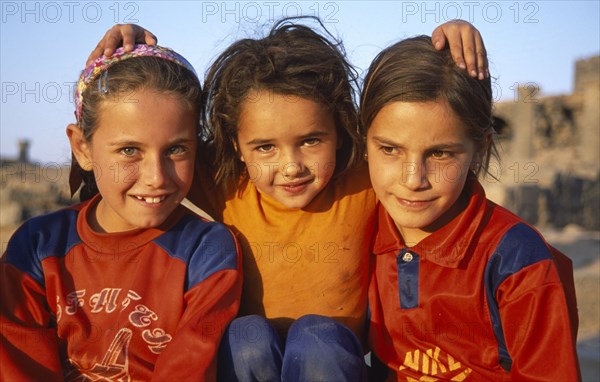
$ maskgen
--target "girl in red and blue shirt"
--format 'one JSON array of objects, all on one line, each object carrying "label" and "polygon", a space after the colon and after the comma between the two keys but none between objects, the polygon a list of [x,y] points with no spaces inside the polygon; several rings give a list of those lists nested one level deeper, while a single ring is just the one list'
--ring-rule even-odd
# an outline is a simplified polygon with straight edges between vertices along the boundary
[{"label": "girl in red and blue shirt", "polygon": [[225,226],[202,218],[180,206],[192,184],[196,152],[201,93],[199,81],[191,65],[177,53],[161,47],[139,45],[129,53],[119,49],[113,57],[100,57],[87,67],[79,80],[75,97],[77,123],[66,127],[75,160],[70,179],[73,190],[77,189],[83,179],[85,184],[79,193],[84,203],[27,221],[13,236],[0,263],[0,330],[2,341],[0,349],[0,381],[97,380],[132,381],[164,380],[216,380],[216,353],[224,330],[238,312],[242,283],[239,250],[235,238]]},{"label": "girl in red and blue shirt", "polygon": [[535,229],[505,209],[488,200],[476,176],[486,170],[493,154],[492,95],[490,79],[475,80],[456,68],[448,50],[435,51],[425,36],[405,40],[386,49],[375,58],[365,79],[361,103],[361,119],[367,130],[367,151],[371,181],[380,203],[377,221],[377,232],[372,249],[374,266],[370,284],[369,301],[371,311],[369,341],[375,355],[388,367],[390,380],[423,381],[445,380],[462,381],[577,381],[580,377],[575,347],[577,317],[571,261],[549,246]]}]

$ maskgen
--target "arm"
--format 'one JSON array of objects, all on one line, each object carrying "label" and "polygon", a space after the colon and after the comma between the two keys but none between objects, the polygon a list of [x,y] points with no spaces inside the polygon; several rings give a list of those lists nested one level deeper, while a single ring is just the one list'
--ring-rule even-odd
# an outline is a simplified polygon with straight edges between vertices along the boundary
[{"label": "arm", "polygon": [[435,29],[432,34],[432,42],[437,49],[441,51],[448,42],[453,59],[457,65],[463,69],[467,69],[470,75],[482,79],[489,76],[489,74],[486,50],[480,33],[474,26],[467,22],[462,20],[454,20],[445,23]]},{"label": "arm", "polygon": [[240,251],[232,234],[222,225],[215,225],[219,229],[211,231],[204,241],[208,244],[197,251],[189,262],[188,271],[190,287],[185,294],[187,306],[172,340],[160,355],[155,365],[153,379],[157,381],[168,380],[195,380],[210,381],[216,379],[216,361],[218,348],[224,331],[229,323],[237,314],[239,306],[242,286]]},{"label": "arm", "polygon": [[26,380],[33,381],[39,380],[56,381],[64,380],[59,353],[56,329],[53,316],[48,307],[45,289],[37,279],[26,270],[22,264],[31,264],[36,261],[34,256],[29,256],[31,252],[30,244],[32,240],[25,235],[23,226],[9,242],[5,255],[0,264],[0,381]]},{"label": "arm", "polygon": [[[500,350],[504,348],[511,361],[510,380],[529,381],[580,380],[579,369],[568,299],[555,261],[548,246],[536,232],[522,223],[509,230],[497,247],[495,256],[502,259],[498,265],[494,283],[498,287],[492,288],[493,294],[489,299],[491,307],[497,302],[498,314],[502,332],[499,339]],[[495,315],[492,307],[492,321]]]},{"label": "arm", "polygon": [[[560,281],[554,262],[550,260],[545,261],[532,265],[506,280],[498,292],[506,302],[499,307],[509,353],[512,358],[511,380],[524,381],[554,381],[561,380],[580,381],[578,361],[575,346],[576,341],[572,334],[568,309],[563,287]],[[540,285],[535,288],[530,288],[526,291],[520,291],[519,283],[528,284],[530,279],[540,280]]]},{"label": "arm", "polygon": [[571,330],[573,338],[576,338],[578,332],[579,324],[575,286],[572,260],[563,254],[554,247],[550,246],[550,250],[553,256],[564,290],[570,317],[571,326]]}]

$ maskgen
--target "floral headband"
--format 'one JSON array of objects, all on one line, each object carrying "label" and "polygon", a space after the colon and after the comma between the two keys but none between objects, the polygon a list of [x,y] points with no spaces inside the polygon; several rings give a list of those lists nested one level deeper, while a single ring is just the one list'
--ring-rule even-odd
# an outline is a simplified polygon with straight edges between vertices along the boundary
[{"label": "floral headband", "polygon": [[[190,63],[183,57],[174,51],[168,48],[157,46],[140,44],[135,46],[133,50],[125,53],[124,48],[118,48],[111,57],[102,56],[98,58],[91,64],[84,69],[79,79],[75,93],[74,99],[76,108],[75,111],[75,116],[78,122],[81,122],[83,103],[83,94],[92,82],[101,75],[106,76],[108,68],[117,63],[130,58],[143,57],[158,57],[176,63],[189,70],[197,76],[196,72]],[[106,79],[98,81],[98,87],[100,91],[107,92],[106,87],[107,83]]]},{"label": "floral headband", "polygon": [[[75,116],[79,124],[81,122],[83,105],[83,94],[91,83],[100,76],[104,76],[98,82],[98,87],[99,91],[104,93],[108,92],[107,86],[108,74],[107,70],[113,65],[117,63],[131,58],[142,57],[158,57],[176,63],[192,72],[197,77],[198,77],[192,65],[183,57],[171,49],[163,47],[139,44],[135,46],[131,52],[125,52],[123,48],[118,48],[111,57],[102,56],[98,58],[91,64],[84,69],[78,81],[74,97],[75,107]],[[80,187],[82,182],[82,178],[79,165],[73,155],[69,179],[71,195],[72,197]]]}]

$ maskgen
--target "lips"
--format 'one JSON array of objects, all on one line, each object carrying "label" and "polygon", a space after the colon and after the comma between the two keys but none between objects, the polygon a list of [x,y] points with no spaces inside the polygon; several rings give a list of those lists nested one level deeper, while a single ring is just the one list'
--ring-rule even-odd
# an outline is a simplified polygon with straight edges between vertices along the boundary
[{"label": "lips", "polygon": [[412,209],[419,209],[424,208],[430,205],[435,199],[418,200],[414,199],[406,199],[398,197],[396,197],[396,199],[401,206]]},{"label": "lips", "polygon": [[299,193],[306,189],[309,184],[313,181],[312,179],[308,179],[300,182],[297,182],[282,184],[278,186],[282,188],[286,191],[290,193]]}]

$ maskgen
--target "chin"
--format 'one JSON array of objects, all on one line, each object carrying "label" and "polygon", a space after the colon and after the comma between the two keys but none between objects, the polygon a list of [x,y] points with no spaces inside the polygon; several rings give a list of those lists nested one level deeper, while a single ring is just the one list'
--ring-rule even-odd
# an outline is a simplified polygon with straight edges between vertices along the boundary
[{"label": "chin", "polygon": [[305,206],[309,204],[309,202],[304,203],[300,202],[286,202],[278,201],[285,207],[291,209],[301,209],[305,207]]}]

